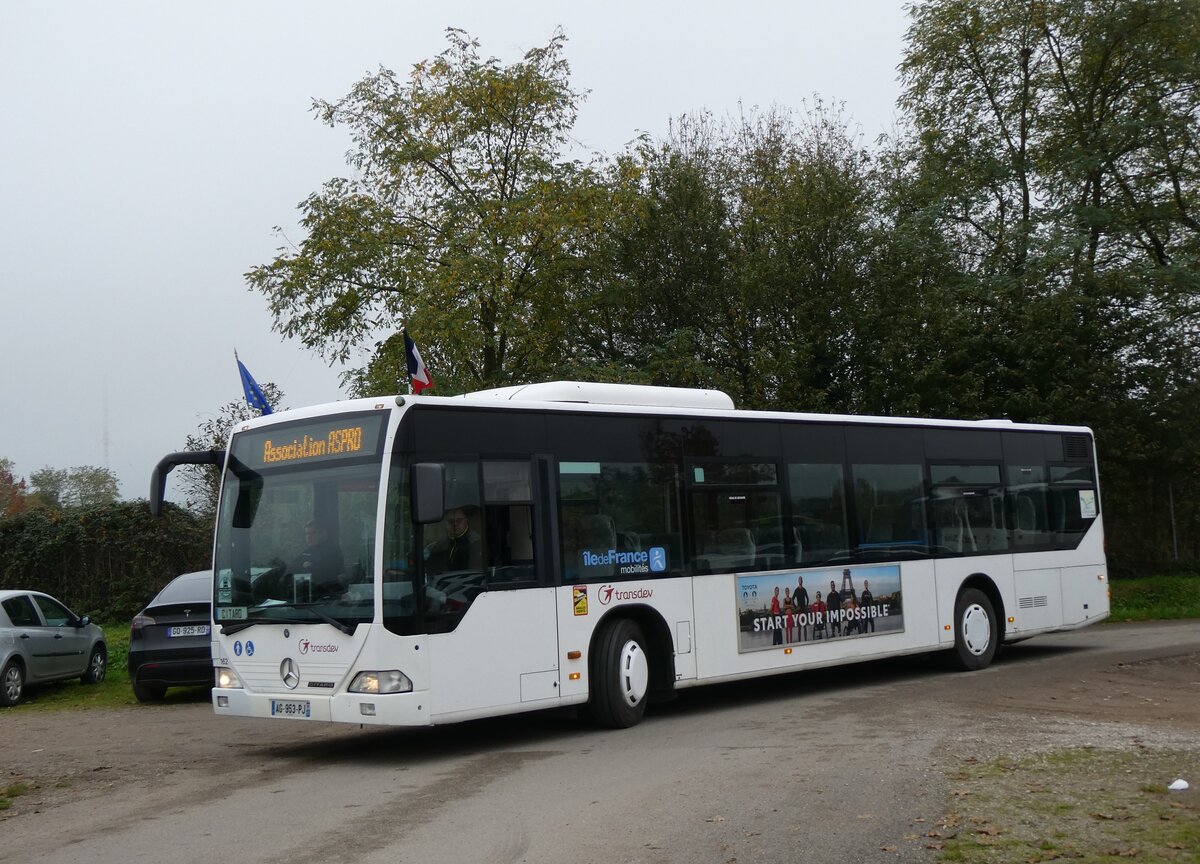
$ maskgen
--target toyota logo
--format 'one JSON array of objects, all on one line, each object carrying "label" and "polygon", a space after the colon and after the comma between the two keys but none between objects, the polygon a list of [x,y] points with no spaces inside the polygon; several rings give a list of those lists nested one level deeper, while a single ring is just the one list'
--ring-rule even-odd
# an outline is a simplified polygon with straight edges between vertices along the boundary
[{"label": "toyota logo", "polygon": [[300,679],[298,666],[290,657],[281,662],[280,672],[281,679],[285,687],[289,689],[295,689],[298,685]]}]

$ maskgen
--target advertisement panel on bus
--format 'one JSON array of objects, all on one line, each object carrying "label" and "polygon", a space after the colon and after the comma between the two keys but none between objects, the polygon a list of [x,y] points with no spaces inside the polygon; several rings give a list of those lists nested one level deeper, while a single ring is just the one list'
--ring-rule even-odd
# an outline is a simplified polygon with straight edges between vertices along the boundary
[{"label": "advertisement panel on bus", "polygon": [[739,653],[829,640],[867,637],[904,632],[900,565],[874,565],[823,570],[790,571],[739,576],[736,581],[739,616]]}]

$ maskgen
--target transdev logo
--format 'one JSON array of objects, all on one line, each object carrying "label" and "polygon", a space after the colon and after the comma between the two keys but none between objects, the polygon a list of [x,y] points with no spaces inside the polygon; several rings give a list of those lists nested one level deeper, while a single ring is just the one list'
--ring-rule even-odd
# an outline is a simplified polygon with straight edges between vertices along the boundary
[{"label": "transdev logo", "polygon": [[599,588],[598,596],[600,604],[606,606],[615,601],[623,601],[653,598],[653,589],[649,588],[622,589],[609,585],[604,585]]},{"label": "transdev logo", "polygon": [[313,643],[307,639],[300,639],[298,643],[298,649],[300,654],[319,653],[335,653],[339,650],[339,646],[335,644],[323,644]]},{"label": "transdev logo", "polygon": [[667,550],[659,545],[646,550],[626,551],[610,549],[599,552],[584,549],[581,554],[583,568],[594,568],[615,566],[620,574],[656,573],[665,572],[668,566]]}]

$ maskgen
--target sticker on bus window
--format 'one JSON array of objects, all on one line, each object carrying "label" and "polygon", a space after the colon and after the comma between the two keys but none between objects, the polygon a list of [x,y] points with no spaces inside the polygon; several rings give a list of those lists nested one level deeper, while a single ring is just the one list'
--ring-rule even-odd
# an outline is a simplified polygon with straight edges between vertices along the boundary
[{"label": "sticker on bus window", "polygon": [[739,626],[738,653],[898,633],[904,631],[900,565],[873,565],[822,570],[740,576],[736,581]]},{"label": "sticker on bus window", "polygon": [[575,616],[586,616],[588,613],[588,595],[586,586],[573,586],[573,608]]},{"label": "sticker on bus window", "polygon": [[602,575],[616,573],[622,575],[634,575],[665,572],[669,568],[666,547],[656,546],[646,550],[624,551],[610,548],[606,550],[582,550],[581,555],[581,564],[584,574],[589,575],[603,571]]},{"label": "sticker on bus window", "polygon": [[1091,519],[1097,517],[1096,496],[1094,490],[1079,490],[1080,517],[1086,519]]}]

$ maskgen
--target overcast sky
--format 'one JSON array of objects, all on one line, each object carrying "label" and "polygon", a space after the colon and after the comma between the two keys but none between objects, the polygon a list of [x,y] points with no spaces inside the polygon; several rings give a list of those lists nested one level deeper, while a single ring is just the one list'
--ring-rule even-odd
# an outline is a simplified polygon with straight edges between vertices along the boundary
[{"label": "overcast sky", "polygon": [[563,27],[574,89],[589,91],[574,132],[583,148],[611,155],[641,132],[663,136],[672,117],[706,108],[719,116],[737,114],[738,105],[800,107],[815,94],[843,105],[868,142],[892,128],[906,18],[898,0],[739,2],[406,2],[171,2],[0,0],[0,283],[3,301],[0,448],[22,478],[43,467],[106,466],[118,474],[125,497],[146,497],[152,467],[221,406],[243,396],[233,356],[235,348],[259,383],[276,382],[291,407],[343,399],[338,373],[305,348],[274,333],[264,297],[248,291],[242,274],[275,256],[278,225],[296,239],[296,204],[332,176],[344,175],[348,138],[312,118],[312,98],[336,99],[381,65],[399,72],[444,50],[446,26],[461,27],[482,41],[481,53],[510,63]]}]

